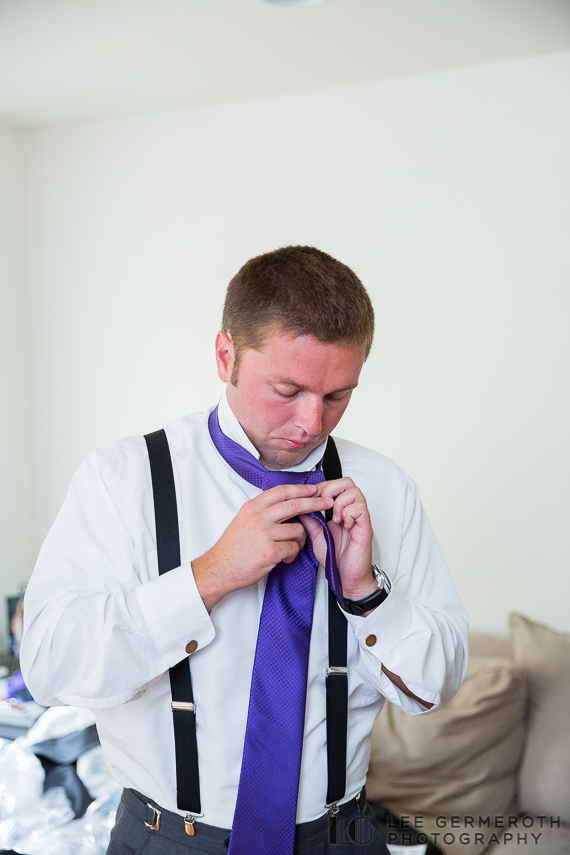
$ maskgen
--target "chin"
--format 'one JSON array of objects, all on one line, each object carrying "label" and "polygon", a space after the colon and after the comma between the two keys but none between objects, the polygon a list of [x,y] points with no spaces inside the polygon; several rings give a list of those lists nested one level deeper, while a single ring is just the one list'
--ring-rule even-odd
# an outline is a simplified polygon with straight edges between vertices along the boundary
[{"label": "chin", "polygon": [[303,462],[310,452],[306,450],[301,451],[292,449],[267,455],[262,453],[261,456],[261,462],[267,467],[282,469],[289,468]]}]

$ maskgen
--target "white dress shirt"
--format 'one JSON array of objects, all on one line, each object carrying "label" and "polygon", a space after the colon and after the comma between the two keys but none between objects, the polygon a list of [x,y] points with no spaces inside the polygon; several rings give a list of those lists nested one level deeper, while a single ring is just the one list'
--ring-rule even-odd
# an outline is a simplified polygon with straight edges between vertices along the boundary
[{"label": "white dress shirt", "polygon": [[[123,786],[136,789],[170,811],[177,811],[173,729],[168,669],[186,656],[185,645],[194,640],[199,645],[190,658],[195,700],[203,823],[231,828],[241,764],[254,653],[266,580],[226,596],[208,613],[197,590],[190,562],[211,548],[243,505],[261,492],[237,475],[217,452],[209,436],[206,412],[176,420],[165,426],[173,461],[180,527],[182,566],[158,577],[152,490],[147,450],[143,436],[124,438],[89,455],[73,478],[65,502],[44,543],[26,593],[21,661],[25,680],[37,702],[46,705],[72,705],[94,709],[98,731],[114,777]],[[367,499],[374,531],[373,560],[387,572],[393,586],[389,597],[366,618],[349,615],[348,659],[349,709],[346,800],[353,798],[364,783],[370,754],[369,734],[386,698],[411,714],[425,713],[425,708],[402,693],[380,669],[383,662],[416,695],[437,707],[456,693],[466,670],[467,618],[421,504],[415,483],[385,456],[342,439],[336,439],[344,475],[351,477]],[[318,575],[308,674],[308,690],[297,822],[311,821],[325,813],[326,782],[325,671],[327,667],[327,585],[322,567]],[[225,434],[259,458],[223,396],[219,406],[220,425]],[[322,456],[324,444],[293,470],[310,470]],[[370,647],[365,643],[371,634],[378,640]]]}]

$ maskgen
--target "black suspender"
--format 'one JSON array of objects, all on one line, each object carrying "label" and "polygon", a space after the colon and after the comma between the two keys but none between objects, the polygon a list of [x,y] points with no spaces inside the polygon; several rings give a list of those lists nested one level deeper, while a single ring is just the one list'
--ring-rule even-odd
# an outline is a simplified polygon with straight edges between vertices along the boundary
[{"label": "black suspender", "polygon": [[[327,806],[336,803],[344,796],[346,785],[346,762],[348,695],[347,660],[347,621],[337,604],[334,594],[329,590],[328,618],[329,650],[329,665],[326,678],[327,754],[328,787],[327,792]],[[189,662],[187,657],[170,669],[174,731],[178,808],[195,815],[201,815],[201,809],[195,711]],[[181,562],[177,506],[173,470],[167,438],[164,429],[145,436],[149,456],[154,503],[159,575],[179,566]],[[323,470],[327,481],[342,477],[341,464],[334,441],[329,437],[323,460]],[[326,511],[327,520],[332,517],[332,511]]]},{"label": "black suspender", "polygon": [[[178,808],[200,816],[201,810],[195,713],[191,678],[188,657],[169,669],[173,714]],[[145,436],[150,462],[154,504],[159,575],[163,574],[181,565],[178,517],[174,477],[169,447],[164,429]],[[176,709],[175,704],[184,704],[186,708]]]},{"label": "black suspender", "polygon": [[[329,587],[328,616],[328,627],[329,665],[326,675],[326,717],[328,785],[326,801],[327,805],[332,805],[341,800],[345,793],[346,785],[348,706],[347,641],[347,620],[338,606],[334,592]],[[329,437],[323,459],[323,470],[326,480],[334,480],[342,477],[342,469],[337,449],[332,437]],[[332,508],[325,512],[326,521],[332,520]]]}]

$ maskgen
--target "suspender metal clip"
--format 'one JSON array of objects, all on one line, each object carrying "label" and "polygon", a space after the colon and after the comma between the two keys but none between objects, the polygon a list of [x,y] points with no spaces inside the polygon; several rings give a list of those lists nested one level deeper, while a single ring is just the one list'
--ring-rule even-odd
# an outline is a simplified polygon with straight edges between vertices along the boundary
[{"label": "suspender metal clip", "polygon": [[331,666],[326,669],[326,677],[337,675],[347,676],[348,672],[348,666]]},{"label": "suspender metal clip", "polygon": [[330,818],[330,826],[334,823],[336,815],[338,814],[340,809],[337,802],[333,802],[333,803],[324,805],[329,814]]},{"label": "suspender metal clip", "polygon": [[337,801],[329,804],[325,804],[325,808],[328,810],[329,816],[329,822],[328,833],[329,843],[337,843],[337,838],[336,817],[340,810]]},{"label": "suspender metal clip", "polygon": [[183,702],[171,701],[171,709],[174,711],[178,710],[179,711],[184,711],[195,712],[195,704],[190,702]]},{"label": "suspender metal clip", "polygon": [[194,836],[195,832],[194,824],[197,818],[205,816],[202,814],[188,814],[184,818],[184,822],[186,834],[190,836]]}]

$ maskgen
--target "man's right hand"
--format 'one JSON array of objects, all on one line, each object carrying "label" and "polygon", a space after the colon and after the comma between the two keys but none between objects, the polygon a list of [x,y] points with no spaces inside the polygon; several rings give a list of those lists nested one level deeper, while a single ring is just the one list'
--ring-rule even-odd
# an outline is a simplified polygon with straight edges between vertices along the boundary
[{"label": "man's right hand", "polygon": [[191,563],[197,586],[208,611],[227,594],[256,583],[265,576],[280,562],[291,563],[305,544],[306,534],[302,524],[289,522],[293,517],[327,509],[333,506],[333,498],[316,496],[317,485],[284,484],[271,488],[244,504],[222,536],[210,550]]}]

